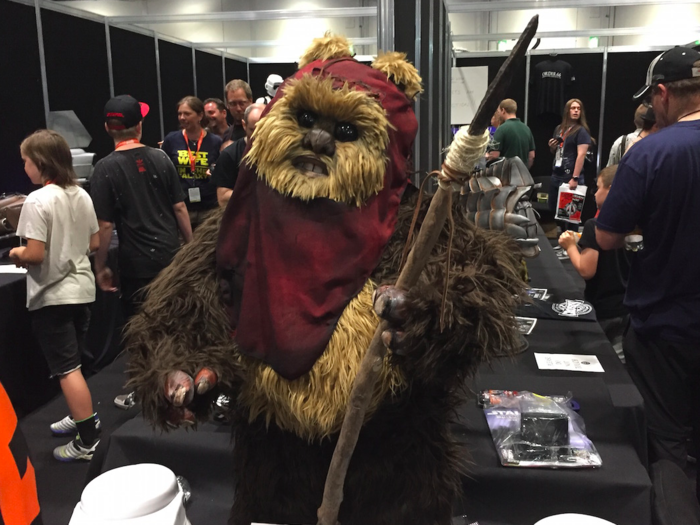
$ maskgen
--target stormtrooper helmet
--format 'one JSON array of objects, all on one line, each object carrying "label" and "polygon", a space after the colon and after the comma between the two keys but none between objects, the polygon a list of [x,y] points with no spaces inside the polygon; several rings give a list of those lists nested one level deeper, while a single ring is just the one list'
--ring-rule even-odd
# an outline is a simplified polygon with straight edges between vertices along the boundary
[{"label": "stormtrooper helmet", "polygon": [[266,80],[265,87],[266,91],[272,99],[275,95],[279,86],[283,83],[283,79],[280,75],[274,74],[270,74]]}]

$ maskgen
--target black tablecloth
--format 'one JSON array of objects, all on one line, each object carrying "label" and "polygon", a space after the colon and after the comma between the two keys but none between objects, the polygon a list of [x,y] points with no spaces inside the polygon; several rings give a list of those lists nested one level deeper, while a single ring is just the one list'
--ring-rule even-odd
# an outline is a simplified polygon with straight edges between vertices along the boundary
[{"label": "black tablecloth", "polygon": [[[543,395],[571,393],[580,406],[580,415],[584,418],[587,433],[600,453],[603,463],[601,469],[559,470],[501,467],[482,411],[473,401],[463,407],[455,433],[472,449],[471,475],[464,480],[465,501],[463,507],[471,519],[490,519],[520,525],[530,525],[548,515],[571,512],[594,515],[618,524],[647,524],[651,522],[651,483],[643,464],[646,460],[645,420],[641,396],[597,323],[578,320],[557,320],[539,319],[532,333],[526,337],[530,348],[513,359],[502,359],[480,370],[469,386],[475,392],[486,389],[527,390]],[[531,288],[547,288],[553,300],[582,299],[582,286],[571,278],[574,273],[565,268],[571,262],[558,260],[548,240],[540,233],[541,255],[527,262]],[[592,354],[597,356],[605,372],[597,373],[539,370],[534,356],[534,352],[547,353]]]},{"label": "black tablecloth", "polygon": [[58,392],[58,385],[48,379],[49,375],[48,366],[32,333],[29,313],[26,308],[26,276],[19,274],[0,274],[0,381],[5,388],[19,417],[40,406]]},{"label": "black tablecloth", "polygon": [[[594,515],[620,525],[649,525],[651,521],[651,483],[640,458],[646,456],[642,399],[597,323],[572,320],[540,320],[528,339],[530,349],[515,358],[502,359],[481,369],[468,386],[474,391],[485,389],[529,390],[545,395],[571,392],[580,405],[580,415],[584,418],[587,432],[601,455],[603,462],[601,469],[563,470],[501,467],[483,414],[473,399],[461,407],[453,430],[456,436],[467,444],[471,456],[470,473],[463,479],[464,499],[455,510],[455,516],[465,514],[482,524],[531,525],[546,516],[570,512]],[[101,445],[91,467],[92,476],[123,465],[154,461],[167,466],[190,481],[195,496],[187,513],[193,523],[225,523],[233,494],[233,481],[229,459],[232,446],[228,429],[212,423],[203,425],[197,433],[179,431],[166,434],[155,432],[139,417],[114,432],[109,441]],[[542,254],[527,263],[532,287],[546,288],[558,299],[580,299],[582,290],[555,255],[547,239],[541,234]],[[596,354],[604,369],[604,374],[538,370],[533,352],[555,353]]]}]

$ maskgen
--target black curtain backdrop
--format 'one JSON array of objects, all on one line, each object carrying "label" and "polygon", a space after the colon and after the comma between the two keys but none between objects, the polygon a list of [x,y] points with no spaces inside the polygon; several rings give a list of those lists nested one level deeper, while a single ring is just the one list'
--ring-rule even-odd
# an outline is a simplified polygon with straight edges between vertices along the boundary
[{"label": "black curtain backdrop", "polygon": [[118,28],[110,27],[110,34],[115,95],[128,94],[150,106],[150,112],[144,121],[142,143],[157,148],[157,143],[162,140],[160,128],[155,47],[155,38]]},{"label": "black curtain backdrop", "polygon": [[257,98],[266,96],[265,83],[269,74],[278,74],[284,79],[292,75],[296,72],[298,67],[297,63],[251,63],[249,67],[250,77],[249,83],[253,92],[253,100],[255,101]]},{"label": "black curtain backdrop", "polygon": [[208,52],[197,50],[195,53],[196,58],[197,80],[197,96],[203,101],[208,98],[222,98],[223,94],[224,84],[222,59],[221,55],[216,55]]},{"label": "black curtain backdrop", "polygon": [[[590,131],[593,138],[598,139],[600,115],[603,57],[602,53],[588,53],[584,54],[558,54],[555,59],[562,60],[571,64],[576,80],[566,94],[566,99],[577,98],[582,101]],[[562,115],[547,114],[535,115],[533,109],[535,105],[535,92],[531,83],[528,124],[534,135],[536,147],[536,155],[534,164],[531,171],[534,177],[546,176],[551,175],[553,157],[547,144],[553,133],[555,126],[561,123]],[[531,58],[531,80],[535,65],[550,59],[549,55],[536,55]],[[616,89],[616,87],[608,83],[609,89]]]},{"label": "black curtain backdrop", "polygon": [[[194,95],[194,81],[192,63],[192,48],[162,40],[159,40],[159,50],[161,81],[161,89],[163,108],[164,129],[165,135],[180,128],[177,116],[177,102],[186,96]],[[156,120],[150,119],[149,125],[153,125]]]},{"label": "black curtain backdrop", "polygon": [[0,128],[0,142],[3,146],[0,150],[0,163],[2,170],[0,177],[0,193],[11,192],[28,192],[34,188],[24,171],[19,149],[20,142],[34,131],[45,127],[45,118],[43,104],[38,42],[34,7],[19,4],[5,0],[0,0],[0,70],[4,78],[0,100],[0,118],[4,124]]},{"label": "black curtain backdrop", "polygon": [[84,150],[96,153],[96,160],[106,156],[113,150],[113,142],[104,129],[103,109],[110,96],[105,29],[103,24],[45,9],[41,9],[50,107],[52,111],[73,110],[92,137],[92,142]]},{"label": "black curtain backdrop", "polygon": [[225,84],[234,79],[241,79],[249,82],[248,76],[247,65],[246,63],[241,61],[230,58],[225,58],[226,73]]},{"label": "black curtain backdrop", "polygon": [[604,130],[601,161],[602,166],[606,166],[612,144],[619,136],[632,132],[635,128],[633,121],[635,111],[640,102],[632,100],[632,95],[645,84],[648,66],[655,57],[659,55],[661,51],[652,51],[650,52],[639,52],[609,53],[608,58],[605,109]]}]

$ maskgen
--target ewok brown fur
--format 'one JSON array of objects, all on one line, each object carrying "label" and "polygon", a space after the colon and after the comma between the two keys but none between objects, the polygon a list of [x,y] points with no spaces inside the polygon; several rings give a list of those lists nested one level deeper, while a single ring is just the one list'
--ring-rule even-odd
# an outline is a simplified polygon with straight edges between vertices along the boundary
[{"label": "ewok brown fur", "polygon": [[[404,326],[409,344],[404,355],[391,355],[386,362],[388,387],[378,390],[374,411],[364,425],[348,473],[340,518],[343,525],[393,525],[397,523],[440,525],[450,524],[452,504],[460,492],[460,475],[464,470],[464,456],[449,432],[455,409],[464,398],[463,381],[492,356],[513,350],[518,343],[512,316],[516,295],[523,291],[513,241],[502,234],[480,230],[467,221],[463,209],[456,203],[453,208],[455,228],[446,309],[446,329],[440,333],[439,318],[448,235],[444,230],[418,285],[409,292],[409,317]],[[337,431],[305,435],[279,427],[273,412],[252,417],[241,393],[246,387],[248,359],[240,357],[229,334],[229,327],[217,286],[215,248],[221,213],[217,212],[197,230],[194,242],[184,247],[171,266],[152,283],[142,312],[128,326],[131,383],[142,403],[145,417],[166,430],[167,404],[161,390],[168,371],[182,370],[193,376],[203,365],[212,368],[220,378],[219,389],[232,397],[236,494],[230,524],[247,525],[252,521],[276,523],[315,523],[327,471],[337,438]],[[400,260],[416,200],[415,191],[407,190],[400,207],[396,229],[371,279],[372,285],[393,284],[398,276]],[[211,406],[210,397],[195,398],[197,419],[206,420]],[[418,226],[427,211],[429,199],[423,201]]]}]

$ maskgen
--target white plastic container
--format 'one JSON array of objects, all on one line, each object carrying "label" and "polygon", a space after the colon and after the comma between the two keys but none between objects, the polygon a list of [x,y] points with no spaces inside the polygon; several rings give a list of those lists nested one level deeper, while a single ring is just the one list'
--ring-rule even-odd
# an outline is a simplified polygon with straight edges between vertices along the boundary
[{"label": "white plastic container", "polygon": [[190,525],[185,512],[182,494],[172,471],[161,465],[147,463],[122,467],[103,473],[88,484],[83,491],[80,502],[75,507],[69,525]]}]

